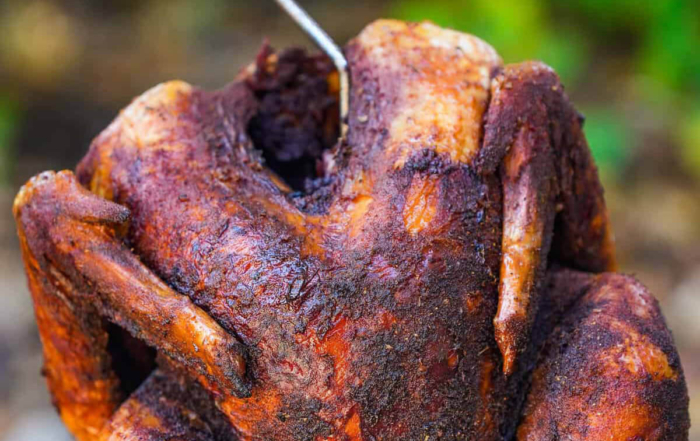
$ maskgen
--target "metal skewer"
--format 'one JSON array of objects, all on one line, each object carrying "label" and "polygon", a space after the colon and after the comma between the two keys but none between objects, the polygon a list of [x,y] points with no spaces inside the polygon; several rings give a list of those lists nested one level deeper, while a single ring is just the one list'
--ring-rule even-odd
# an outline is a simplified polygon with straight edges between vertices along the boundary
[{"label": "metal skewer", "polygon": [[332,60],[339,74],[340,94],[340,123],[341,139],[344,139],[347,132],[347,118],[349,106],[349,78],[347,70],[348,63],[339,47],[311,16],[305,11],[293,0],[276,0],[279,6],[283,8],[302,29]]}]

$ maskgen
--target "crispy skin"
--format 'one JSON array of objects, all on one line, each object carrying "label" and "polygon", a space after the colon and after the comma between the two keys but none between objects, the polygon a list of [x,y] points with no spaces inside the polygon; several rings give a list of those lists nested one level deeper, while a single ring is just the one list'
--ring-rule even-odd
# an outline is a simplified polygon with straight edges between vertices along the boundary
[{"label": "crispy skin", "polygon": [[218,413],[204,391],[186,378],[173,371],[158,369],[152,373],[134,393],[122,404],[102,430],[99,437],[99,441],[117,441],[128,440],[151,441],[235,441],[237,437],[222,415]]},{"label": "crispy skin", "polygon": [[575,292],[578,298],[565,313],[562,321],[549,336],[535,372],[517,436],[517,440],[634,440],[687,440],[689,424],[687,393],[679,358],[656,301],[640,283],[630,277],[608,273],[597,276],[583,276],[572,271],[559,271],[550,276],[549,296],[556,297],[561,291],[567,299]]},{"label": "crispy skin", "polygon": [[[205,390],[240,440],[499,439],[513,435],[540,344],[576,297],[587,276],[570,273],[571,288],[560,296],[539,296],[547,265],[556,262],[597,272],[613,265],[612,246],[600,185],[576,115],[552,70],[534,63],[502,67],[500,58],[485,42],[431,25],[381,20],[368,26],[346,49],[352,83],[348,141],[329,150],[328,136],[337,129],[337,81],[327,60],[294,50],[277,55],[266,49],[236,81],[220,91],[206,92],[182,82],[163,83],[135,100],[95,141],[76,171],[83,190],[68,171],[49,176],[39,192],[31,182],[17,200],[16,213],[38,312],[58,304],[47,265],[36,265],[37,258],[58,265],[71,289],[61,291],[64,297],[116,323],[155,348],[175,371],[155,374],[122,405],[101,436],[136,431],[147,437],[210,435],[184,422],[173,409],[192,408],[205,420],[205,405],[188,403],[174,383]],[[95,409],[95,422],[80,423],[77,409],[63,416],[81,440],[91,440],[126,393],[109,363],[103,322],[87,322],[88,313],[80,311],[55,321],[64,328],[77,326],[86,349],[75,355],[88,364],[77,371],[81,388],[108,396]],[[104,370],[108,394],[89,380],[97,368]],[[72,389],[50,381],[54,397],[70,396]],[[72,368],[65,359],[46,357],[51,369]],[[53,337],[47,324],[41,338]],[[676,395],[667,398],[682,407]]]},{"label": "crispy skin", "polygon": [[484,146],[477,161],[481,173],[487,174],[499,172],[503,189],[503,229],[499,308],[494,320],[496,337],[504,359],[503,371],[511,375],[516,369],[518,356],[528,348],[531,327],[536,313],[541,282],[549,260],[587,271],[597,272],[615,269],[614,247],[602,190],[594,164],[580,125],[580,118],[564,93],[558,77],[551,68],[541,63],[528,62],[506,66],[491,84],[492,98],[485,122]]}]

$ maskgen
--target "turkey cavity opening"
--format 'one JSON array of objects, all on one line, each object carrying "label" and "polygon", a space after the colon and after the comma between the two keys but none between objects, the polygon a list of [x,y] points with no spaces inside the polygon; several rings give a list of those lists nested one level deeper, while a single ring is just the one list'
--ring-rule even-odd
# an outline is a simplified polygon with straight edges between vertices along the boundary
[{"label": "turkey cavity opening", "polygon": [[155,368],[156,351],[118,325],[106,322],[106,327],[108,335],[108,351],[111,357],[111,364],[119,380],[121,389],[125,396],[128,396],[139,387],[142,383]]},{"label": "turkey cavity opening", "polygon": [[322,155],[336,144],[339,134],[339,100],[337,73],[330,59],[320,54],[308,54],[304,49],[288,49],[276,54],[266,43],[257,56],[255,73],[247,80],[258,101],[258,111],[248,125],[248,133],[255,147],[261,151],[266,165],[282,178],[294,191],[309,192],[320,184],[326,175]]}]

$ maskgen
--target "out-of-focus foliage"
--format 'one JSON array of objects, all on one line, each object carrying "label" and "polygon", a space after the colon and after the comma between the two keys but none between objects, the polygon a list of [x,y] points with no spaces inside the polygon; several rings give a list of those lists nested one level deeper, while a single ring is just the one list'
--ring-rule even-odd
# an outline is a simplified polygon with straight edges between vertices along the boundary
[{"label": "out-of-focus foliage", "polygon": [[700,181],[700,102],[697,107],[692,113],[691,112],[682,123],[678,141],[680,145],[682,162],[687,170],[694,174]]},{"label": "out-of-focus foliage", "polygon": [[605,174],[603,178],[609,180],[615,179],[615,176],[608,176],[616,170],[619,170],[622,165],[628,160],[631,133],[619,116],[612,111],[604,108],[593,108],[585,111],[586,118],[585,127],[586,138],[596,159],[596,162],[601,172]]},{"label": "out-of-focus foliage", "polygon": [[13,101],[8,98],[0,96],[0,185],[8,185],[12,176],[12,167],[15,153],[14,144],[15,130],[19,121],[19,112],[18,105]]},{"label": "out-of-focus foliage", "polygon": [[63,76],[79,61],[82,43],[74,18],[67,14],[54,3],[45,1],[28,1],[19,7],[10,9],[0,17],[0,62],[22,73],[29,80],[36,83],[51,83],[62,80]]}]

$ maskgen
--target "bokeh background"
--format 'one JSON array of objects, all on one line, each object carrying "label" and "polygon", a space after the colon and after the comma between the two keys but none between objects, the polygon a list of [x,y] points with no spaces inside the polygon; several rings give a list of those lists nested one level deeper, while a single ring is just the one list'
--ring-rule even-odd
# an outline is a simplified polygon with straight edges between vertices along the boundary
[{"label": "bokeh background", "polygon": [[[586,117],[585,129],[604,181],[623,271],[636,274],[659,298],[679,348],[691,394],[692,440],[700,440],[700,3],[695,0],[429,0],[299,0],[339,42],[345,42],[376,17],[426,20],[475,34],[490,42],[508,63],[539,58],[558,70],[570,96]],[[221,87],[252,59],[266,36],[275,47],[311,44],[270,0],[1,0],[0,5],[0,441],[70,440],[52,410],[40,371],[41,354],[11,214],[11,202],[20,185],[39,170],[73,168],[93,138],[130,99],[160,81],[178,78],[212,88]]]}]

